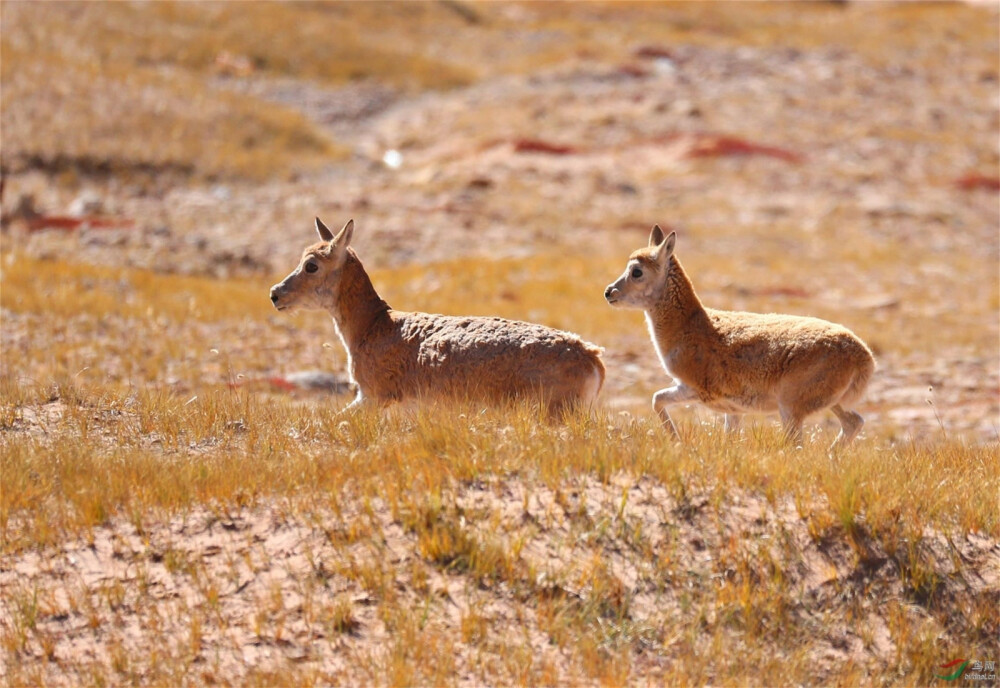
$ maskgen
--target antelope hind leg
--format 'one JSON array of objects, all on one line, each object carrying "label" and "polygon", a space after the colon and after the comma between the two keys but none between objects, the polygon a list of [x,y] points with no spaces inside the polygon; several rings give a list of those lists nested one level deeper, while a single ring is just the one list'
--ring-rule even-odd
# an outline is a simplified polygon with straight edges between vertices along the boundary
[{"label": "antelope hind leg", "polygon": [[843,409],[838,403],[830,408],[840,421],[842,425],[842,429],[834,441],[830,448],[831,451],[849,445],[860,431],[864,424],[864,420],[862,416],[856,412]]}]

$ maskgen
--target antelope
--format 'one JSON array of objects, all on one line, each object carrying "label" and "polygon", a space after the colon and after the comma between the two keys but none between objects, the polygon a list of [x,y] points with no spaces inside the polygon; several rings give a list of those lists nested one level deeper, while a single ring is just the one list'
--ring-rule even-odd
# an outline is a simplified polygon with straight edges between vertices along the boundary
[{"label": "antelope", "polygon": [[624,273],[605,289],[605,299],[614,307],[644,309],[652,342],[663,367],[676,384],[655,393],[651,403],[664,428],[675,438],[679,436],[667,410],[673,405],[698,402],[725,415],[725,428],[732,433],[745,413],[779,413],[788,440],[800,445],[804,418],[828,407],[841,422],[841,429],[830,450],[849,444],[863,427],[864,419],[851,408],[861,397],[876,367],[872,353],[865,343],[845,327],[816,318],[775,314],[762,314],[709,309],[703,306],[675,253],[676,233],[666,236],[657,224],[652,229],[647,246],[630,254]]},{"label": "antelope", "polygon": [[497,404],[516,398],[537,398],[554,414],[574,405],[592,405],[606,377],[600,348],[573,334],[539,325],[493,317],[453,316],[394,310],[379,296],[354,249],[350,247],[355,225],[350,219],[336,236],[316,217],[315,225],[321,241],[306,247],[295,270],[270,290],[270,299],[277,310],[318,309],[329,312],[348,357],[348,372],[359,393],[345,411],[371,402],[380,405],[411,399],[429,400],[444,397],[459,397]]}]

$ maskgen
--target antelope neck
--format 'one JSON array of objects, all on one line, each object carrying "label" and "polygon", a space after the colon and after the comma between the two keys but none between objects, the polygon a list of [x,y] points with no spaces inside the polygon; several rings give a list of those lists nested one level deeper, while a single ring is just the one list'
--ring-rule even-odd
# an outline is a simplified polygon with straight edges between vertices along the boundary
[{"label": "antelope neck", "polygon": [[711,329],[711,324],[707,314],[690,281],[676,257],[671,256],[669,265],[667,279],[658,301],[647,313],[654,325],[658,336],[670,341],[676,341],[680,335],[693,329]]},{"label": "antelope neck", "polygon": [[391,308],[377,293],[360,261],[350,249],[341,270],[339,286],[334,295],[332,306],[329,310],[334,319],[347,347],[352,350],[362,342],[366,334],[378,320],[385,317]]}]

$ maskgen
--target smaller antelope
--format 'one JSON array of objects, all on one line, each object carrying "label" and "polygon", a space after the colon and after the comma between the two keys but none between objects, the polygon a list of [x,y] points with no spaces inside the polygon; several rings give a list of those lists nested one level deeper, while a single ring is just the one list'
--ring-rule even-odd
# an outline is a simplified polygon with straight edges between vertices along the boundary
[{"label": "smaller antelope", "polygon": [[854,333],[839,325],[811,317],[726,311],[704,308],[675,254],[676,234],[665,236],[658,225],[652,228],[648,246],[631,254],[624,273],[605,290],[605,297],[612,306],[644,309],[652,341],[663,366],[676,384],[653,395],[653,407],[665,428],[676,438],[678,433],[666,410],[673,405],[696,401],[725,414],[725,428],[734,432],[743,413],[779,411],[788,439],[801,443],[803,420],[813,413],[830,407],[843,426],[831,449],[850,443],[864,424],[862,416],[849,409],[862,395],[876,366],[871,351]]},{"label": "smaller antelope", "polygon": [[605,368],[601,359],[602,349],[581,340],[578,336],[539,325],[490,317],[459,317],[393,310],[379,297],[355,251],[349,246],[355,227],[351,219],[336,236],[316,217],[316,228],[322,241],[306,248],[296,270],[270,290],[271,301],[279,311],[301,308],[325,309],[332,315],[337,332],[347,352],[349,373],[359,390],[349,409],[369,401],[382,404],[412,398],[462,397],[496,403],[523,397],[542,399],[552,414],[575,404],[592,404],[604,382]]}]

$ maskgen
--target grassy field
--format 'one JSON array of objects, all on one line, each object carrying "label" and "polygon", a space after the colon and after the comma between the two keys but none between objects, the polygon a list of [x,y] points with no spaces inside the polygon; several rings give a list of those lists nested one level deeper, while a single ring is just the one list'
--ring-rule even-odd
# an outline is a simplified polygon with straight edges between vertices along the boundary
[{"label": "grassy field", "polygon": [[[266,286],[52,262],[3,255],[4,335],[0,532],[7,562],[2,642],[8,683],[210,683],[234,679],[253,683],[628,682],[639,675],[674,683],[766,683],[773,672],[790,682],[930,682],[942,657],[990,655],[998,628],[995,543],[1000,535],[1000,463],[994,446],[945,437],[917,444],[889,439],[876,427],[851,451],[833,459],[824,453],[835,429],[816,425],[804,450],[786,448],[773,425],[749,426],[737,442],[724,439],[720,422],[683,414],[684,445],[671,444],[643,406],[619,413],[600,409],[551,426],[530,404],[503,410],[436,406],[336,417],[347,398],[290,397],[268,386],[276,357],[326,369],[344,356],[319,314],[278,318],[263,297]],[[643,333],[628,313],[573,307],[573,286],[596,265],[564,256],[555,279],[528,261],[525,280],[502,265],[476,264],[477,284],[450,265],[374,273],[395,301],[427,279],[441,285],[431,304],[446,312],[466,312],[479,296],[491,313],[526,307],[538,321],[581,330],[613,349],[629,345],[618,333]]]},{"label": "grassy field", "polygon": [[[4,210],[0,258],[0,679],[4,685],[938,685],[942,665],[957,657],[1000,661],[1000,398],[997,167],[997,10],[945,4],[709,3],[465,3],[5,3],[0,4]],[[342,374],[347,357],[325,313],[276,313],[266,295],[315,236],[309,224],[318,213],[331,225],[357,219],[356,246],[383,297],[398,309],[522,318],[573,331],[606,348],[608,378],[597,407],[553,423],[529,402],[496,409],[432,402],[338,416],[352,396],[290,388],[286,376],[309,369]],[[695,408],[676,411],[683,442],[670,442],[650,410],[651,393],[666,385],[640,313],[609,309],[601,296],[655,221],[679,228],[679,254],[707,306],[808,314],[844,323],[872,345],[880,366],[860,411],[868,421],[859,442],[835,457],[825,451],[839,428],[832,417],[812,417],[801,449],[784,445],[775,419],[759,418],[728,439],[717,415]],[[42,212],[61,217],[82,190],[103,199],[97,217],[131,222],[124,229],[45,230],[10,207],[29,196]],[[690,157],[685,137],[724,135],[794,150],[798,159]],[[518,141],[565,145],[560,155],[519,152]],[[390,148],[405,160],[397,171],[381,162]],[[955,180],[982,175],[984,187],[965,190]]]},{"label": "grassy field", "polygon": [[[717,429],[700,428],[683,448],[670,446],[647,420],[624,421],[601,414],[546,428],[531,407],[484,415],[469,407],[336,420],[331,409],[227,391],[203,392],[193,401],[151,392],[117,396],[68,384],[23,408],[61,409],[61,423],[38,422],[47,435],[8,443],[4,450],[5,494],[1,518],[8,556],[30,547],[20,578],[8,584],[3,647],[12,684],[55,680],[166,683],[223,680],[252,644],[288,682],[432,683],[457,680],[626,682],[630,675],[660,676],[669,682],[762,683],[775,670],[791,681],[930,681],[939,656],[987,655],[995,649],[997,595],[978,578],[998,530],[996,451],[965,446],[890,447],[874,442],[833,462],[817,447],[787,453],[773,432],[757,432],[734,445],[721,440]],[[91,662],[61,660],[77,642],[96,648]],[[86,558],[101,561],[101,577],[85,564]],[[861,647],[847,640],[849,628],[864,640]]]}]

